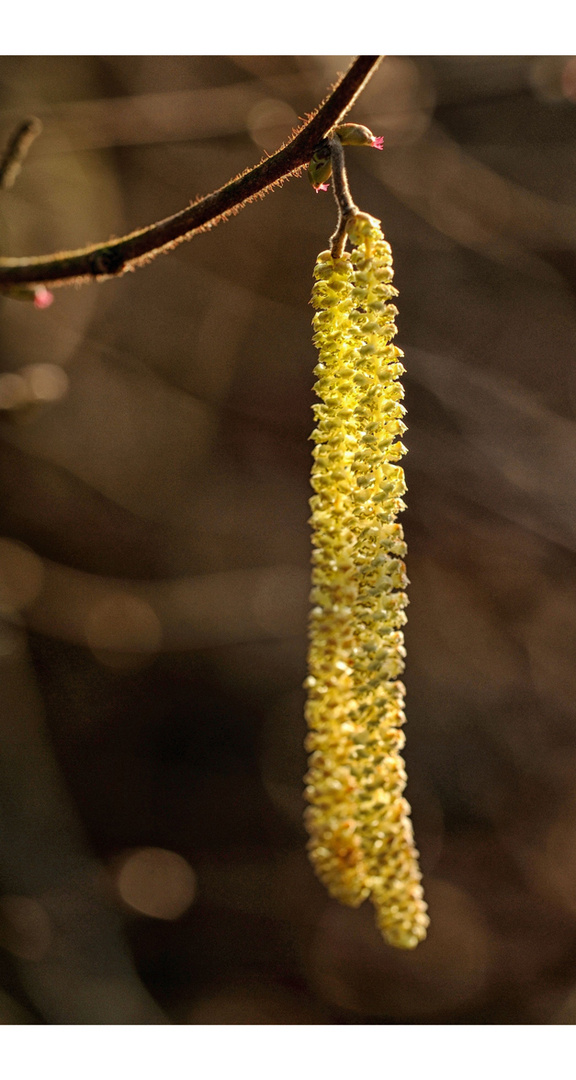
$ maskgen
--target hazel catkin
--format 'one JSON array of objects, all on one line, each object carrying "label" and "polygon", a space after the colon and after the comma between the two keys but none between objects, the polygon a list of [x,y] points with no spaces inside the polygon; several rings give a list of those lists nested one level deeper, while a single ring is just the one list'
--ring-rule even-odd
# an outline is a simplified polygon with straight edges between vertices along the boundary
[{"label": "hazel catkin", "polygon": [[392,342],[396,332],[391,249],[374,218],[359,214],[350,231],[353,251],[335,259],[327,250],[318,256],[313,292],[315,343],[319,352],[315,389],[321,403],[313,407],[316,421],[311,482],[315,493],[310,501],[313,547],[306,714],[309,731],[306,743],[310,756],[306,780],[308,852],[316,872],[334,898],[354,907],[369,897],[376,909],[376,921],[389,945],[411,949],[425,938],[428,920],[407,800],[403,796],[407,776],[402,758],[405,690],[400,678],[404,668],[405,649],[402,630],[407,602],[404,535],[396,516],[404,509],[405,477],[397,462],[406,451],[399,438],[405,432],[401,352]]}]

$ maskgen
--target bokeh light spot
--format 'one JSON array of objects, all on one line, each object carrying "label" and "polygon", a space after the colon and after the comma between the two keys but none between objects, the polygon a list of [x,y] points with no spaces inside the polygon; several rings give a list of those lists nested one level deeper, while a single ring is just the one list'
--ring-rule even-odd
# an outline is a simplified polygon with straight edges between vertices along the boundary
[{"label": "bokeh light spot", "polygon": [[266,99],[253,106],[248,115],[247,124],[250,135],[254,143],[265,150],[272,151],[276,149],[285,141],[290,138],[293,128],[298,125],[298,117],[290,105],[282,100],[274,99]]},{"label": "bokeh light spot", "polygon": [[53,402],[58,400],[66,394],[69,384],[68,376],[61,366],[51,363],[38,363],[29,365],[22,369],[21,374],[27,385],[32,399],[39,402]]},{"label": "bokeh light spot", "polygon": [[193,903],[196,892],[196,876],[191,866],[182,856],[172,851],[154,847],[145,847],[128,852],[120,859],[116,872],[116,887],[124,903],[141,914],[158,919],[177,920]]}]

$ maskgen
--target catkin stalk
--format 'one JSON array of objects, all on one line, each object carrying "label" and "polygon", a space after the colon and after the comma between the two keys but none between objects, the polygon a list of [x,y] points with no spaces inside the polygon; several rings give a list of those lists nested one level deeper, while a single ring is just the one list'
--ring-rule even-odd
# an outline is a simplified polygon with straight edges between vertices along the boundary
[{"label": "catkin stalk", "polygon": [[407,802],[403,795],[407,778],[402,757],[405,689],[401,681],[405,654],[402,629],[407,605],[404,532],[395,519],[403,508],[406,488],[403,469],[397,463],[406,450],[399,439],[404,431],[401,351],[392,343],[396,330],[391,250],[376,220],[361,214],[351,227],[352,252],[336,259],[327,250],[318,256],[313,293],[315,340],[319,353],[315,390],[322,403],[314,406],[316,422],[311,483],[315,493],[311,500],[313,545],[307,716],[309,767],[306,779],[308,850],[314,869],[333,897],[354,907],[369,897],[376,908],[376,920],[388,944],[412,949],[425,937],[428,920]]}]

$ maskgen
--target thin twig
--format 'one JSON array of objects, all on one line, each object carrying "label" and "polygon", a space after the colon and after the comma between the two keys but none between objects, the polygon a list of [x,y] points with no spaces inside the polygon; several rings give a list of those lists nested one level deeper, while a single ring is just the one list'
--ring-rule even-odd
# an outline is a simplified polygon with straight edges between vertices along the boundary
[{"label": "thin twig", "polygon": [[333,191],[339,211],[336,229],[330,239],[332,258],[338,258],[342,256],[346,240],[346,226],[350,216],[359,212],[357,207],[352,198],[348,183],[345,162],[344,150],[340,139],[336,135],[328,140],[331,154],[332,170],[332,183]]},{"label": "thin twig", "polygon": [[6,190],[12,187],[21,169],[25,158],[33,142],[42,130],[42,123],[36,118],[32,117],[21,123],[10,138],[0,164],[0,189]]},{"label": "thin twig", "polygon": [[41,256],[0,259],[0,289],[16,285],[68,285],[118,276],[148,263],[159,254],[172,249],[195,234],[214,227],[255,197],[263,194],[284,179],[297,174],[309,161],[317,145],[346,114],[354,103],[381,61],[381,56],[361,56],[355,60],[324,102],[287,144],[275,153],[213,193],[166,219],[108,243],[95,245],[77,251]]},{"label": "thin twig", "polygon": [[344,150],[341,142],[337,135],[328,140],[331,152],[333,189],[341,215],[346,216],[357,209],[350,192],[345,164]]}]

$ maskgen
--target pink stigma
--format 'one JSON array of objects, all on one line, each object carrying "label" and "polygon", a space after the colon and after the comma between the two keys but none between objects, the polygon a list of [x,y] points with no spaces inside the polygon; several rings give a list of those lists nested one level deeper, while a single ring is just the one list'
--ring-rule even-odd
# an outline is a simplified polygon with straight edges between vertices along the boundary
[{"label": "pink stigma", "polygon": [[44,286],[38,286],[34,291],[34,306],[38,309],[42,310],[48,307],[52,304],[54,297],[52,293]]},{"label": "pink stigma", "polygon": [[379,150],[383,150],[383,135],[378,137],[374,137],[372,141],[371,146]]},{"label": "pink stigma", "polygon": [[330,188],[328,183],[323,183],[316,186],[315,185],[315,190],[317,194],[321,191],[326,191]]}]

